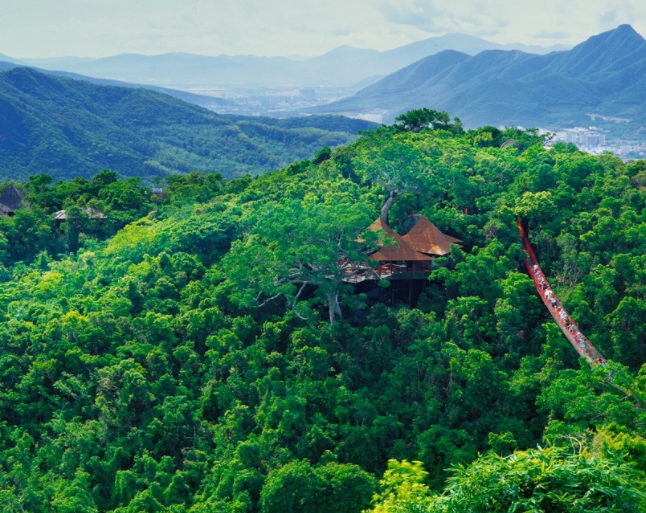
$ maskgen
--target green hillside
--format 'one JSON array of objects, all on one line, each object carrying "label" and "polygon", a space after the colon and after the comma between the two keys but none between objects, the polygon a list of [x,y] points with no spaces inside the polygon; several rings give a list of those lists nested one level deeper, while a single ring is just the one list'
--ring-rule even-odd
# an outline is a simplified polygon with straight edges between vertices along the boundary
[{"label": "green hillside", "polygon": [[[217,175],[196,173],[167,179],[165,198],[155,197],[135,179],[117,180],[113,172],[57,184],[40,175],[21,187],[32,207],[0,220],[0,512],[330,513],[463,512],[646,512],[646,280],[646,163],[626,163],[608,154],[596,157],[559,143],[547,151],[535,133],[487,128],[464,134],[450,124],[453,131],[382,128],[344,147],[260,176],[226,180]],[[443,231],[464,241],[435,262],[430,278],[415,285],[391,279],[357,286],[340,281],[339,263],[361,259],[378,241],[367,230],[392,192],[389,224],[404,234],[412,213],[424,214]],[[575,353],[541,303],[524,265],[516,218],[528,223],[532,245],[556,293],[590,340],[610,359],[607,365],[592,368]],[[58,226],[50,214],[64,206],[69,218]],[[106,219],[92,218],[87,207],[105,213]]]},{"label": "green hillside", "polygon": [[0,179],[24,181],[31,175],[46,173],[57,179],[70,179],[76,176],[90,177],[103,169],[114,169],[124,176],[135,176],[149,179],[153,177],[194,171],[217,172],[228,178],[278,169],[294,161],[310,157],[323,146],[336,146],[349,143],[356,138],[357,131],[375,127],[371,123],[339,117],[313,116],[296,123],[286,120],[221,116],[207,110],[149,90],[96,85],[88,82],[43,74],[27,67],[0,72]]}]

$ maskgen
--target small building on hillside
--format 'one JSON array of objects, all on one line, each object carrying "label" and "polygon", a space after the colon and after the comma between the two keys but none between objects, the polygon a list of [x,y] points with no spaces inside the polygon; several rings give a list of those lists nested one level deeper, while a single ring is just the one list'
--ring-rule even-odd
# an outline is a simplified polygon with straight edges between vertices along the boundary
[{"label": "small building on hillside", "polygon": [[[107,217],[106,215],[99,211],[90,207],[85,207],[80,210],[85,212],[90,219],[106,219]],[[61,222],[66,220],[68,216],[65,209],[55,212],[54,217],[55,221]]]},{"label": "small building on hillside", "polygon": [[154,187],[156,188],[152,188],[152,193],[155,197],[156,199],[161,200],[167,197],[167,195],[166,191],[162,188]]},{"label": "small building on hillside", "polygon": [[13,216],[16,210],[27,206],[24,201],[24,195],[10,182],[0,194],[0,215]]},{"label": "small building on hillside", "polygon": [[350,283],[358,283],[368,280],[397,279],[426,279],[431,271],[435,257],[447,255],[450,251],[450,244],[458,244],[463,241],[443,233],[424,216],[420,215],[414,227],[404,236],[400,235],[392,230],[386,223],[379,219],[370,225],[369,229],[376,232],[382,230],[389,239],[393,239],[395,244],[391,245],[382,245],[379,250],[369,255],[369,259],[378,262],[378,266],[359,265],[350,270],[345,280]]}]

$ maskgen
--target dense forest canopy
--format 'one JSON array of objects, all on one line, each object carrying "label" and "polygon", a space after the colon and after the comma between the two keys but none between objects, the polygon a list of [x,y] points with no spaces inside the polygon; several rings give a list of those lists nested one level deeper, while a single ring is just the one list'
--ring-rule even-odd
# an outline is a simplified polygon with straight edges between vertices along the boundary
[{"label": "dense forest canopy", "polygon": [[[61,183],[39,174],[20,186],[30,206],[1,219],[0,366],[0,512],[242,512],[559,511],[644,511],[646,458],[646,285],[646,163],[625,163],[610,155],[592,156],[562,143],[547,150],[535,132],[487,127],[464,133],[456,123],[452,131],[430,127],[383,127],[346,146],[261,176],[225,180],[221,175],[196,173],[168,178],[160,197],[135,179],[118,180],[112,171]],[[379,217],[391,194],[388,183],[398,191],[386,214],[390,225],[403,233],[413,212],[426,215],[439,229],[464,241],[436,263],[422,293],[412,301],[393,292],[377,301],[339,279],[335,269],[342,255],[357,259],[370,236],[363,229]],[[592,368],[579,359],[543,307],[525,270],[516,219],[528,222],[531,242],[557,293],[584,332],[609,359],[608,366]],[[52,218],[62,208],[69,214],[63,223]]]}]

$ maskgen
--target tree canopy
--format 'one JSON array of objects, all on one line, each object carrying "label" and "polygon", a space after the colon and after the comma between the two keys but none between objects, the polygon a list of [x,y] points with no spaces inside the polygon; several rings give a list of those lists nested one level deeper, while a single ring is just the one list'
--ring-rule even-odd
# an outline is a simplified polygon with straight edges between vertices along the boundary
[{"label": "tree canopy", "polygon": [[[217,174],[192,173],[159,181],[157,193],[136,179],[119,179],[112,170],[63,183],[39,174],[18,187],[29,202],[12,217],[0,217],[0,512],[68,512],[271,513],[278,511],[514,511],[642,511],[643,492],[646,467],[646,291],[645,287],[646,165],[605,155],[593,156],[561,143],[548,148],[534,131],[484,129],[462,134],[444,130],[399,131],[386,127],[364,135],[354,143],[260,176],[228,180]],[[379,215],[390,193],[387,179],[399,192],[388,213],[390,227],[404,235],[418,214],[425,214],[440,230],[464,241],[445,257],[436,259],[427,280],[350,284],[342,281],[345,262],[362,261],[378,235],[364,231]],[[525,268],[515,219],[520,216],[528,224],[530,241],[558,296],[582,330],[609,359],[607,366],[591,368],[579,359],[541,303]],[[71,217],[57,222],[52,215],[63,208]]]},{"label": "tree canopy", "polygon": [[418,132],[424,129],[437,130],[445,130],[455,134],[461,134],[464,132],[461,120],[455,116],[452,124],[448,113],[444,111],[437,111],[425,108],[411,110],[396,117],[393,125],[396,129],[405,131]]}]

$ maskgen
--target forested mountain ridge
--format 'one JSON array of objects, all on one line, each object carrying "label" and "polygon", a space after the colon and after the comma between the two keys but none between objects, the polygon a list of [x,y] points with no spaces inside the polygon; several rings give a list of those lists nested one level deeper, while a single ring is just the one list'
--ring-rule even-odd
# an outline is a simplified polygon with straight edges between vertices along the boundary
[{"label": "forested mountain ridge", "polygon": [[382,111],[387,121],[412,108],[422,105],[453,112],[471,127],[485,124],[531,126],[560,126],[575,124],[586,126],[590,123],[589,113],[624,118],[636,129],[646,122],[646,104],[641,93],[646,76],[646,41],[627,24],[616,29],[590,38],[569,51],[555,52],[543,56],[514,51],[490,50],[472,57],[458,52],[446,51],[419,61],[358,92],[354,96],[314,109],[318,112]]},{"label": "forested mountain ridge", "polygon": [[[310,513],[510,511],[512,506],[541,512],[604,511],[642,512],[645,508],[646,426],[644,245],[646,228],[646,164],[626,163],[608,154],[595,157],[561,143],[548,150],[536,133],[487,127],[464,134],[456,123],[445,130],[400,125],[380,128],[351,144],[265,175],[228,180],[198,173],[167,178],[165,198],[155,198],[133,178],[119,182],[113,172],[53,185],[47,177],[34,177],[23,188],[31,209],[19,209],[13,218],[1,217],[0,370],[0,509],[6,511]],[[384,184],[398,191],[387,220],[402,233],[411,213],[423,213],[444,232],[464,241],[436,264],[419,299],[412,302],[406,289],[384,279],[374,286],[388,293],[367,296],[352,285],[334,283],[340,257],[375,242],[364,229],[377,218],[391,192]],[[531,242],[559,297],[585,333],[611,361],[593,370],[579,359],[542,306],[524,267],[516,218],[528,221]],[[337,293],[341,311],[329,322],[329,294]],[[69,218],[58,227],[49,213],[63,206]],[[87,206],[105,211],[106,220],[83,215]],[[128,225],[105,226],[112,217]],[[22,246],[33,250],[21,256],[14,248]]]},{"label": "forested mountain ridge", "polygon": [[[0,178],[24,181],[31,175],[47,173],[56,178],[90,177],[103,169],[114,169],[124,176],[152,177],[193,171],[218,172],[229,178],[249,173],[256,174],[281,167],[299,159],[310,157],[322,146],[337,146],[355,140],[357,131],[377,126],[368,122],[343,118],[314,116],[297,121],[222,116],[163,94],[147,90],[97,85],[87,82],[49,75],[27,68],[16,68],[0,73]],[[339,122],[343,129],[335,130],[335,122]]]}]

